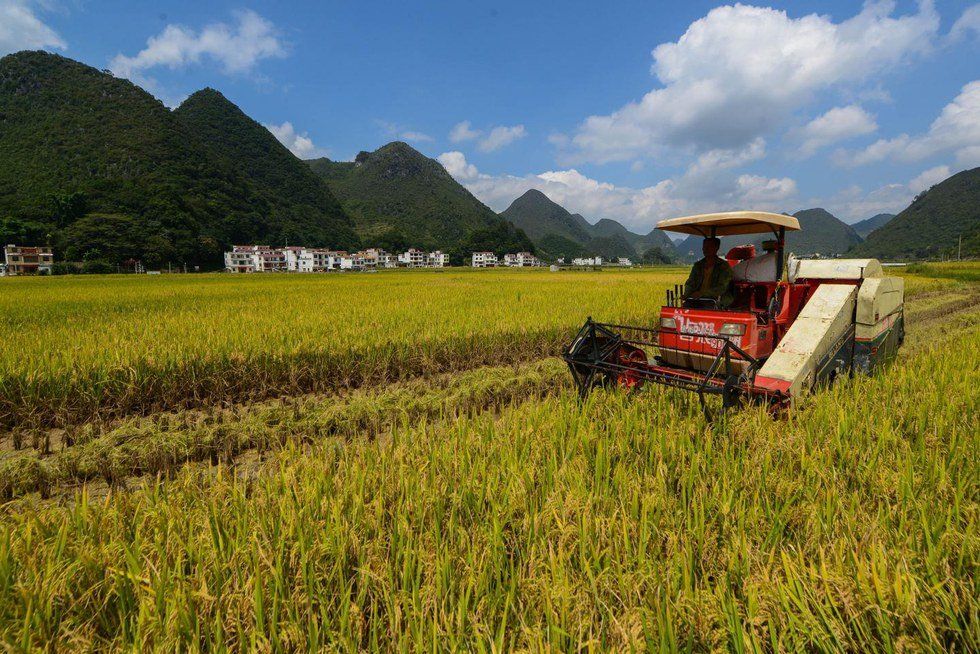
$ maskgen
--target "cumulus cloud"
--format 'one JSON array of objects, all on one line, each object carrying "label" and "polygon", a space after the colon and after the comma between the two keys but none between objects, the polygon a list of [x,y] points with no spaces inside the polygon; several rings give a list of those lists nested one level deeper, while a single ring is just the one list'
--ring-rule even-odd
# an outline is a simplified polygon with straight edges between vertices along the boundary
[{"label": "cumulus cloud", "polygon": [[492,152],[504,147],[515,141],[525,137],[527,133],[523,125],[518,125],[514,126],[498,126],[491,129],[485,138],[481,139],[478,145],[478,149],[483,152]]},{"label": "cumulus cloud", "polygon": [[868,2],[858,15],[836,24],[827,16],[810,15],[791,19],[784,11],[741,5],[718,7],[692,24],[676,42],[662,44],[654,50],[652,71],[662,85],[611,114],[590,116],[576,129],[567,158],[600,163],[653,155],[665,148],[682,147],[704,150],[738,148],[775,129],[795,111],[811,102],[816,94],[841,85],[857,85],[933,46],[940,22],[930,0],[923,0],[915,14],[893,16],[894,2]]},{"label": "cumulus cloud", "polygon": [[880,213],[898,213],[906,208],[916,196],[949,177],[952,172],[948,165],[939,165],[924,171],[906,183],[893,183],[885,184],[866,193],[858,184],[850,186],[835,194],[827,202],[815,198],[809,202],[814,206],[823,206],[836,216],[849,223],[868,218]]},{"label": "cumulus cloud", "polygon": [[853,185],[842,190],[827,199],[813,199],[808,203],[812,206],[822,206],[845,222],[851,223],[871,217],[880,213],[898,213],[910,204],[916,193],[910,192],[908,184],[893,183],[884,185],[867,192],[857,185]]},{"label": "cumulus cloud", "polygon": [[377,123],[388,138],[392,138],[412,142],[430,142],[434,140],[431,136],[421,131],[409,129],[388,121],[378,120]]},{"label": "cumulus cloud", "polygon": [[927,190],[936,184],[948,178],[951,173],[949,166],[941,165],[926,170],[911,180],[908,186],[911,192],[917,194]]},{"label": "cumulus cloud", "polygon": [[144,71],[158,67],[177,69],[209,59],[217,62],[226,74],[240,74],[250,72],[260,60],[285,56],[286,48],[274,25],[253,11],[246,10],[234,12],[235,23],[231,25],[219,22],[206,26],[199,32],[180,25],[169,25],[159,34],[148,39],[146,47],[134,56],[118,55],[111,61],[110,68],[117,76],[140,80]]},{"label": "cumulus cloud", "polygon": [[455,125],[450,132],[449,137],[450,141],[454,143],[458,143],[477,139],[482,135],[482,131],[472,129],[470,121],[462,121]]},{"label": "cumulus cloud", "polygon": [[468,163],[463,153],[458,151],[450,151],[440,155],[436,158],[443,166],[451,176],[460,181],[467,181],[475,179],[479,176],[476,166]]},{"label": "cumulus cloud", "polygon": [[319,157],[328,155],[326,150],[317,147],[309,137],[306,132],[298,133],[290,122],[286,121],[280,125],[270,124],[264,125],[274,136],[296,156],[301,159],[307,159]]},{"label": "cumulus cloud", "polygon": [[31,50],[56,48],[63,50],[67,48],[66,42],[59,36],[57,32],[40,20],[30,6],[25,2],[18,0],[0,0],[0,56],[13,52],[27,49]]},{"label": "cumulus cloud", "polygon": [[[523,176],[483,174],[459,152],[452,151],[441,155],[437,158],[449,172],[481,200],[496,210],[503,210],[516,198],[531,188],[538,189],[569,210],[596,219],[603,217],[614,218],[635,230],[642,232],[649,231],[658,219],[703,211],[745,208],[783,210],[795,202],[797,191],[795,182],[789,178],[776,179],[753,175],[733,175],[724,172],[728,163],[739,158],[738,153],[716,154],[716,158],[723,164],[712,167],[703,162],[697,168],[693,164],[683,175],[641,188],[620,186],[591,178],[574,169],[548,171]],[[756,144],[741,156],[748,157],[758,153],[760,145]]]},{"label": "cumulus cloud", "polygon": [[965,10],[958,20],[956,21],[951,29],[949,36],[950,41],[957,42],[970,36],[974,36],[980,35],[980,5],[973,5]]},{"label": "cumulus cloud", "polygon": [[945,106],[926,133],[915,136],[903,134],[891,139],[881,139],[857,152],[838,151],[835,155],[835,162],[845,166],[860,166],[887,160],[895,160],[903,162],[915,162],[940,154],[955,153],[958,163],[965,167],[980,162],[980,79],[966,84],[954,100]]},{"label": "cumulus cloud", "polygon": [[854,137],[872,133],[877,130],[877,124],[873,116],[856,104],[842,107],[835,107],[814,119],[790,137],[800,142],[799,154],[804,157],[810,156],[820,149],[832,144],[840,142]]}]

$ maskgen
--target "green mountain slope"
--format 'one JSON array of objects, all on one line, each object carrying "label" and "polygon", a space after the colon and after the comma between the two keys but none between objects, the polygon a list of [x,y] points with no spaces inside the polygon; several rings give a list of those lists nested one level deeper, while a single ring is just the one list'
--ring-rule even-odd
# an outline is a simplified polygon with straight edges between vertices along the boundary
[{"label": "green mountain slope", "polygon": [[219,92],[210,88],[196,92],[186,99],[174,113],[179,123],[205,145],[213,157],[251,182],[257,193],[268,206],[269,210],[265,217],[270,231],[278,235],[277,240],[320,246],[352,248],[359,244],[352,223],[324,182],[303,162],[297,158],[264,127],[249,117]]},{"label": "green mountain slope", "polygon": [[616,221],[609,219],[600,219],[594,226],[579,214],[572,214],[538,190],[531,189],[515,200],[501,215],[525,231],[540,249],[543,256],[551,258],[599,255],[606,258],[627,257],[637,261],[648,250],[659,247],[660,253],[654,260],[660,260],[664,255],[671,256],[674,252],[673,245],[665,234],[656,230],[646,235],[635,234]]},{"label": "green mountain slope", "polygon": [[500,215],[521,229],[535,242],[547,236],[557,236],[582,245],[591,238],[588,222],[581,216],[572,214],[536,189],[531,189],[515,200]]},{"label": "green mountain slope", "polygon": [[617,221],[603,217],[591,229],[593,236],[603,236],[608,237],[619,236],[630,244],[637,254],[641,255],[651,248],[656,247],[666,254],[672,254],[675,246],[665,232],[655,229],[644,235],[634,233]]},{"label": "green mountain slope", "polygon": [[801,230],[787,233],[786,240],[787,249],[800,255],[810,254],[831,255],[844,253],[862,240],[855,230],[822,208],[815,208],[799,211],[793,214],[800,222]]},{"label": "green mountain slope", "polygon": [[858,222],[851,225],[855,232],[864,239],[873,231],[887,224],[891,219],[895,217],[895,214],[885,213],[881,213],[864,220]]},{"label": "green mountain slope", "polygon": [[885,226],[872,232],[864,243],[857,245],[850,254],[857,256],[871,256],[884,259],[904,259],[927,258],[952,255],[958,252],[959,241],[962,237],[962,255],[967,256],[980,256],[980,168],[973,168],[956,174],[934,186],[914,200],[909,207],[902,211]]},{"label": "green mountain slope", "polygon": [[[219,156],[192,129],[149,94],[131,83],[67,58],[43,52],[19,52],[0,60],[0,241],[54,245],[57,259],[103,261],[112,264],[128,258],[141,258],[149,268],[171,263],[220,267],[222,250],[234,242],[282,243],[309,225],[308,210],[289,198],[277,197],[270,179],[252,179],[235,157]],[[337,235],[329,229],[320,231],[324,244],[349,242],[351,227],[342,225],[335,208],[326,212],[336,219]]]},{"label": "green mountain slope", "polygon": [[526,235],[483,204],[451,177],[438,162],[423,155],[403,142],[392,142],[371,153],[361,152],[354,162],[348,163],[319,159],[306,162],[310,169],[328,184],[354,222],[363,242],[393,248],[408,245],[430,249],[440,248],[448,252],[456,262],[463,262],[471,249],[489,249],[500,253],[535,249]]}]

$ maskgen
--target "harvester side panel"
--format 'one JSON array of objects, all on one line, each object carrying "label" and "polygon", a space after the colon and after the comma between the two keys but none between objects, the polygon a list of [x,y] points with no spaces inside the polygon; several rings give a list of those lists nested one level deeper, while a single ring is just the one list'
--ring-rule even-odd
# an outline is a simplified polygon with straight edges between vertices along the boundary
[{"label": "harvester side panel", "polygon": [[833,363],[833,359],[847,350],[847,361],[842,361],[840,365],[850,367],[849,340],[854,334],[854,313],[858,288],[852,284],[822,284],[817,288],[775,350],[759,371],[755,379],[755,387],[788,395],[794,401],[811,389],[820,376],[832,374],[841,367]]},{"label": "harvester side panel", "polygon": [[896,277],[883,277],[864,281],[859,291],[856,315],[856,339],[854,353],[854,368],[863,372],[870,372],[893,357],[904,340],[904,279]]}]

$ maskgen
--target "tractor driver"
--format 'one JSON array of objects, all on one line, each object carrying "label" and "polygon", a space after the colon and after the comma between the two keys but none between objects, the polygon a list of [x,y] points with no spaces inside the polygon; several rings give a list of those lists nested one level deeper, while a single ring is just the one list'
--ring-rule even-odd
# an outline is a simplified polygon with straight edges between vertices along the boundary
[{"label": "tractor driver", "polygon": [[717,256],[720,245],[720,239],[714,237],[704,238],[702,245],[703,258],[695,263],[685,284],[684,293],[684,306],[690,308],[727,308],[733,301],[732,283],[733,278],[731,269],[727,261]]}]

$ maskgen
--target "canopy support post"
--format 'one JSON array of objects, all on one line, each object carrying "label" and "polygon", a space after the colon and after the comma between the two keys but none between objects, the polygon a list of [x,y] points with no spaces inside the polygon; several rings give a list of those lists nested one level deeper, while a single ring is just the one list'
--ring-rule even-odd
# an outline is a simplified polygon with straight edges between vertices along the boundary
[{"label": "canopy support post", "polygon": [[778,232],[777,241],[777,277],[781,280],[783,272],[784,256],[785,227],[780,227]]}]

